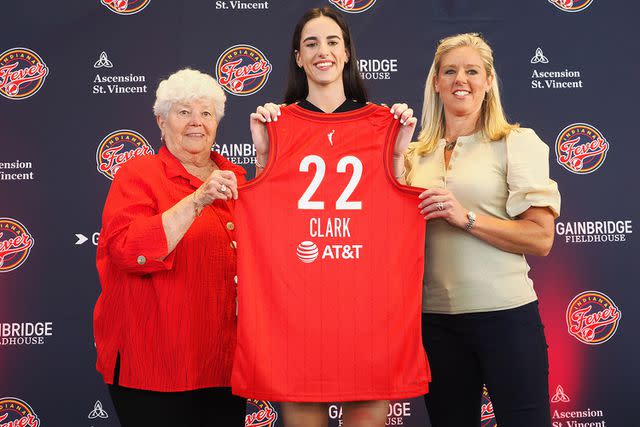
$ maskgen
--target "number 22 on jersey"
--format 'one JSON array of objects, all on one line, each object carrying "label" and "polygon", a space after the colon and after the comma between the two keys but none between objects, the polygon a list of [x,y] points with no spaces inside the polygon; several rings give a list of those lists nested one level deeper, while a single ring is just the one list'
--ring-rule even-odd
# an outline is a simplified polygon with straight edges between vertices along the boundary
[{"label": "number 22 on jersey", "polygon": [[[315,155],[308,155],[301,160],[299,168],[299,172],[309,172],[309,166],[313,163],[316,167],[315,174],[311,182],[298,201],[298,209],[305,210],[323,210],[325,207],[325,201],[312,201],[311,198],[320,186],[323,180],[326,170],[326,164],[322,157]],[[353,172],[349,182],[335,203],[336,210],[362,210],[362,201],[348,201],[349,198],[356,188],[362,176],[363,168],[362,162],[357,157],[349,155],[341,158],[338,162],[336,169],[337,173],[346,173],[348,164],[353,166]]]}]

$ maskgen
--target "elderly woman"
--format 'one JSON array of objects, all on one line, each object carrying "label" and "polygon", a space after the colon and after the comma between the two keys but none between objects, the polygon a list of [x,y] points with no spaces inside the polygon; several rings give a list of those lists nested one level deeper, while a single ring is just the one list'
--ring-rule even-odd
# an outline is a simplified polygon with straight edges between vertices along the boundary
[{"label": "elderly woman", "polygon": [[426,238],[423,304],[423,338],[432,371],[431,391],[425,398],[432,427],[463,427],[480,424],[480,405],[483,383],[487,385],[499,427],[550,427],[547,346],[538,310],[538,304],[525,255],[543,256],[549,253],[554,239],[554,218],[559,215],[560,197],[556,183],[549,178],[548,148],[531,129],[520,128],[506,120],[501,104],[491,47],[477,34],[462,34],[443,39],[439,44],[425,86],[421,134],[409,150],[406,180],[411,185],[427,188],[420,196],[419,211],[429,222]]},{"label": "elderly woman", "polygon": [[122,426],[201,426],[208,425],[244,426],[245,400],[231,395],[229,387],[231,368],[236,339],[236,319],[235,250],[233,212],[238,182],[244,182],[245,171],[212,150],[218,124],[224,115],[225,95],[211,76],[185,68],[161,82],[156,93],[154,109],[163,144],[158,154],[132,159],[118,171],[110,189],[103,212],[102,227],[97,253],[97,264],[102,290],[94,311],[94,332],[98,355],[97,368],[107,384]]}]

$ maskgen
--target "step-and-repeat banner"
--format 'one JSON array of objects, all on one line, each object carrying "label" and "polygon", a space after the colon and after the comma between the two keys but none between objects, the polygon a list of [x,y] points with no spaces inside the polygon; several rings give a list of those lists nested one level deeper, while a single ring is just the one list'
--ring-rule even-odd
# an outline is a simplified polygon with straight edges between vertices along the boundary
[{"label": "step-and-repeat banner", "polygon": [[[307,1],[194,0],[186,2],[151,0],[88,0],[74,1],[2,2],[0,37],[0,425],[102,427],[119,425],[105,386],[96,371],[91,314],[100,289],[94,262],[99,233],[101,210],[112,179],[120,166],[131,158],[156,152],[161,142],[151,109],[158,82],[180,68],[191,67],[214,75],[228,93],[227,112],[219,127],[216,149],[254,174],[254,153],[248,126],[248,114],[262,103],[282,100],[287,71],[290,37],[296,22],[308,7],[329,5],[345,12],[358,48],[360,70],[375,103],[406,102],[420,112],[424,82],[438,39],[458,32],[479,32],[493,45],[506,109],[511,120],[534,129],[550,148],[551,175],[559,184],[563,199],[554,248],[547,258],[529,257],[549,344],[551,409],[554,427],[608,427],[640,425],[637,415],[639,300],[635,227],[639,218],[637,163],[640,153],[635,126],[639,100],[640,52],[637,45],[638,2],[602,0],[533,0],[513,2],[493,0],[341,0]],[[387,425],[429,426],[422,399],[391,402]],[[246,426],[283,426],[276,402],[249,401]],[[482,426],[495,426],[489,390],[485,390],[482,406]],[[329,407],[331,426],[342,425],[340,404]]]}]

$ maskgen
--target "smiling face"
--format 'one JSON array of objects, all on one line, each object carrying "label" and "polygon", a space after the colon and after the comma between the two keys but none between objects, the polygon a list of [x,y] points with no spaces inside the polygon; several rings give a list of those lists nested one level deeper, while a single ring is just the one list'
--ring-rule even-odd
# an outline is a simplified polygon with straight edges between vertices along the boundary
[{"label": "smiling face", "polygon": [[434,81],[435,90],[444,104],[445,117],[455,116],[460,117],[465,116],[477,120],[480,114],[485,96],[491,87],[493,76],[488,75],[481,57],[478,51],[472,47],[464,47],[454,48],[442,56],[439,70]]},{"label": "smiling face", "polygon": [[173,104],[165,119],[157,115],[157,121],[165,140],[168,150],[181,161],[195,157],[209,157],[215,138],[218,123],[214,113],[214,105],[212,101],[204,99],[197,99],[187,102],[177,102]]},{"label": "smiling face", "polygon": [[345,64],[349,59],[342,31],[338,24],[332,18],[321,16],[310,20],[303,26],[299,49],[296,53],[296,64],[305,70],[310,91],[314,87],[332,85],[338,85],[342,89],[342,74]]}]

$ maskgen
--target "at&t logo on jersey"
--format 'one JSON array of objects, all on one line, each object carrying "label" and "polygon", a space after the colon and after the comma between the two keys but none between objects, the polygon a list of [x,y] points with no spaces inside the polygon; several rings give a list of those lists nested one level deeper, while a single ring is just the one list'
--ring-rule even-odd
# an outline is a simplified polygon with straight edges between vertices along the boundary
[{"label": "at&t logo on jersey", "polygon": [[371,8],[375,4],[376,0],[329,0],[332,5],[345,12],[350,13],[360,13],[365,11]]},{"label": "at&t logo on jersey", "polygon": [[558,135],[556,141],[556,150],[557,160],[559,164],[569,171],[576,174],[588,174],[594,172],[603,165],[606,158],[606,154],[610,147],[609,143],[598,129],[591,125],[586,123],[574,123],[564,128]]},{"label": "at&t logo on jersey", "polygon": [[30,49],[18,47],[7,50],[0,55],[0,94],[6,98],[13,100],[18,100],[30,97],[40,90],[44,83],[45,79],[49,72],[49,69],[39,55]]},{"label": "at&t logo on jersey", "polygon": [[559,9],[565,12],[580,12],[584,10],[589,6],[590,6],[593,0],[547,0]]},{"label": "at&t logo on jersey", "polygon": [[247,414],[245,418],[245,427],[274,427],[278,418],[278,414],[270,402],[258,400],[249,399],[247,401]]},{"label": "at&t logo on jersey", "polygon": [[17,427],[40,427],[40,420],[28,403],[27,403],[20,399],[13,397],[0,398],[0,426]]},{"label": "at&t logo on jersey", "polygon": [[319,252],[316,244],[310,241],[303,241],[298,245],[296,253],[301,262],[306,263],[310,263],[316,260]]},{"label": "at&t logo on jersey", "polygon": [[218,82],[224,90],[231,94],[239,96],[246,96],[251,95],[259,91],[265,85],[272,70],[272,66],[264,54],[258,49],[249,45],[240,44],[231,47],[222,53],[219,57],[216,64],[216,77]]},{"label": "at&t logo on jersey", "polygon": [[0,219],[0,273],[14,270],[21,266],[27,259],[34,244],[34,239],[25,226],[15,219],[4,217]]},{"label": "at&t logo on jersey", "polygon": [[596,345],[601,344],[607,341],[615,334],[621,319],[621,312],[611,299],[603,293],[596,291],[585,291],[576,296],[568,305],[566,313],[566,321],[569,334],[573,336],[578,340],[589,345]]},{"label": "at&t logo on jersey", "polygon": [[101,0],[101,4],[105,6],[110,10],[115,13],[122,15],[131,15],[137,13],[141,11],[148,6],[151,0]]},{"label": "at&t logo on jersey", "polygon": [[[300,172],[308,173],[311,169],[315,169],[313,177],[307,188],[300,197],[297,206],[299,210],[324,211],[327,205],[339,212],[344,211],[362,211],[362,201],[349,199],[357,187],[362,177],[363,165],[360,159],[351,155],[340,158],[335,167],[335,172],[341,174],[351,172],[349,181],[342,191],[338,199],[332,202],[321,200],[314,200],[315,194],[322,184],[327,172],[327,166],[325,161],[320,155],[307,155],[301,161],[299,167]],[[351,239],[352,235],[350,230],[351,218],[346,216],[333,218],[313,217],[309,219],[308,237],[315,239],[331,239],[332,243],[326,244],[320,254],[317,244],[309,240],[302,241],[298,246],[296,252],[299,260],[305,263],[311,263],[317,259],[348,260],[360,259],[364,245],[349,243],[337,243],[335,239]],[[335,137],[335,130],[331,130],[327,135],[327,142],[333,146]],[[328,172],[333,173],[333,169]]]},{"label": "at&t logo on jersey", "polygon": [[116,173],[123,164],[134,157],[140,157],[146,155],[154,154],[154,151],[144,137],[139,133],[135,131],[126,129],[123,129],[112,132],[103,139],[98,146],[96,153],[97,171],[112,181]]}]

